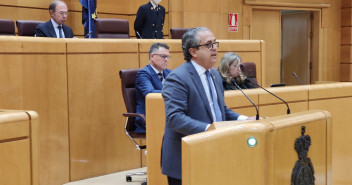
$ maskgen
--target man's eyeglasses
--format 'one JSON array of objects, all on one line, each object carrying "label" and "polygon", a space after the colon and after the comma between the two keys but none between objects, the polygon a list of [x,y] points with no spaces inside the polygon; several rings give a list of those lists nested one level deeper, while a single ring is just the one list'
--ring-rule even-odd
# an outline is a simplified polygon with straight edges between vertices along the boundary
[{"label": "man's eyeglasses", "polygon": [[67,16],[69,13],[70,12],[65,12],[61,11],[57,13],[60,14],[62,16],[63,15]]},{"label": "man's eyeglasses", "polygon": [[168,59],[169,61],[172,57],[170,55],[160,54],[152,53],[155,55],[157,55],[163,58],[164,59]]},{"label": "man's eyeglasses", "polygon": [[192,48],[197,48],[201,46],[204,46],[210,50],[214,48],[213,47],[215,44],[218,49],[219,45],[219,42],[212,42],[214,43],[210,43],[199,45],[198,45]]}]

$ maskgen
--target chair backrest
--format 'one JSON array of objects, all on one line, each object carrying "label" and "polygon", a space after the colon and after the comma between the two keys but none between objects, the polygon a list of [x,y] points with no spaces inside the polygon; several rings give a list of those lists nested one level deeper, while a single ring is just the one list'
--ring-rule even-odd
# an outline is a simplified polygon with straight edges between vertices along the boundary
[{"label": "chair backrest", "polygon": [[45,23],[45,21],[41,21],[27,20],[17,20],[16,23],[18,30],[18,36],[34,36],[35,34],[35,28],[38,24]]},{"label": "chair backrest", "polygon": [[128,20],[122,19],[96,19],[95,26],[96,39],[97,38],[119,38],[126,39],[130,38],[129,33],[129,24]]},{"label": "chair backrest", "polygon": [[240,64],[240,68],[243,73],[246,77],[250,79],[254,82],[257,83],[256,72],[256,64],[253,62],[244,62]]},{"label": "chair backrest", "polygon": [[182,39],[183,34],[190,29],[192,28],[172,28],[170,29],[171,39]]},{"label": "chair backrest", "polygon": [[[127,69],[125,70],[121,70],[119,74],[120,76],[121,82],[121,86],[123,97],[128,114],[129,113],[136,113],[136,92],[135,83],[137,74],[139,70],[140,69]],[[134,131],[136,127],[135,128],[134,121],[136,119],[129,119],[127,124],[126,126],[126,130],[130,132]]]},{"label": "chair backrest", "polygon": [[14,37],[15,33],[15,25],[13,20],[4,19],[0,19],[0,35],[13,35]]}]

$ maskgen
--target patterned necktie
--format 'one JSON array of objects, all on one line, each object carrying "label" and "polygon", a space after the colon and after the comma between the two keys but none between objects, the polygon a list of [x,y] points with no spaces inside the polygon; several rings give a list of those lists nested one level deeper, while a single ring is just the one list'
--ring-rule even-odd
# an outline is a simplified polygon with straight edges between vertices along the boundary
[{"label": "patterned necktie", "polygon": [[163,81],[163,77],[162,73],[158,73],[158,76],[161,82]]},{"label": "patterned necktie", "polygon": [[214,90],[212,83],[213,85],[209,71],[207,70],[205,73],[206,75],[209,87],[210,94],[213,102],[213,109],[215,114],[216,120],[214,121],[223,121],[222,118],[222,116],[218,102],[215,96],[215,88]]},{"label": "patterned necktie", "polygon": [[63,38],[62,31],[61,33],[62,27],[60,26],[58,26],[59,32],[59,38]]}]

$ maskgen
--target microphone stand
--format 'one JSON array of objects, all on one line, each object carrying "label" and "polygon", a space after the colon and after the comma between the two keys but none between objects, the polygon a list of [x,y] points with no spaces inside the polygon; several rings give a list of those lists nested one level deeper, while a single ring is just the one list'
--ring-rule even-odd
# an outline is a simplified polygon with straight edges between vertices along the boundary
[{"label": "microphone stand", "polygon": [[235,81],[236,80],[232,79],[231,82],[235,85],[237,89],[239,89],[246,98],[252,103],[256,110],[256,114],[257,112],[256,116],[256,120],[259,120],[259,112],[257,107],[254,103],[243,91],[238,85]]},{"label": "microphone stand", "polygon": [[136,33],[140,39],[143,39],[137,30]]},{"label": "microphone stand", "polygon": [[256,85],[270,94],[279,99],[286,104],[287,108],[287,114],[290,114],[290,109],[286,101],[285,101],[276,95],[266,89],[258,84],[252,81],[251,79],[247,78],[249,82],[250,82],[255,85]]},{"label": "microphone stand", "polygon": [[87,35],[84,36],[84,38],[86,38],[93,33],[92,32],[91,30]]},{"label": "microphone stand", "polygon": [[301,80],[300,80],[295,72],[293,72],[293,75],[296,79],[301,86],[303,84]]}]

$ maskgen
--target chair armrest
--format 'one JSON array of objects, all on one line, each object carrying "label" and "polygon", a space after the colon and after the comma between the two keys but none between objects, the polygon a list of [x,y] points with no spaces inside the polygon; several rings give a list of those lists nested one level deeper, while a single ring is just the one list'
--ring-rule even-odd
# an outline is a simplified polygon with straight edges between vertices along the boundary
[{"label": "chair armrest", "polygon": [[134,113],[123,113],[123,116],[128,117],[143,117],[141,118],[145,119],[145,115],[144,114]]}]

